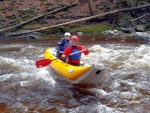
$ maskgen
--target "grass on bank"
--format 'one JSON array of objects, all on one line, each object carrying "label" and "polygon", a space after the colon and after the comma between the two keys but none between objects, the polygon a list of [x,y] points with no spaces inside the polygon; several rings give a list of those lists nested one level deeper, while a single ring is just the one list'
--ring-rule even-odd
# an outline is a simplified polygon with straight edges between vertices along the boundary
[{"label": "grass on bank", "polygon": [[[95,25],[97,24],[93,25],[81,25],[83,26],[79,25],[81,26],[77,25],[62,26],[60,27],[54,28],[41,31],[41,33],[52,34],[56,35],[58,34],[62,34],[67,31],[74,34],[75,33],[79,32],[83,32],[85,34],[100,34],[100,33],[111,29],[113,27],[109,25],[99,24]],[[33,29],[32,30],[36,28],[36,29],[40,27],[39,25],[32,25],[31,27],[29,26],[27,27],[26,25],[26,29],[29,28],[31,29],[29,30]]]},{"label": "grass on bank", "polygon": [[47,0],[40,0],[38,1],[45,2],[49,0]]},{"label": "grass on bank", "polygon": [[98,34],[105,31],[109,30],[113,27],[109,25],[99,24],[95,24],[97,25],[89,25],[85,26],[85,25],[81,27],[77,27],[69,29],[66,30],[73,33],[76,32],[82,32],[86,34]]}]

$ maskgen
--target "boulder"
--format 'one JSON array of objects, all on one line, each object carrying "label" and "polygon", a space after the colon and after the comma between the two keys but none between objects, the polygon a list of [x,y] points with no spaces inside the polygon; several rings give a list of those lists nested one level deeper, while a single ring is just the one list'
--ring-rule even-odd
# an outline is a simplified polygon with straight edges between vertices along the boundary
[{"label": "boulder", "polygon": [[135,32],[133,35],[135,39],[142,40],[144,40],[150,42],[150,34],[143,32]]},{"label": "boulder", "polygon": [[145,26],[143,25],[137,25],[136,28],[137,32],[138,31],[144,32],[145,28]]}]

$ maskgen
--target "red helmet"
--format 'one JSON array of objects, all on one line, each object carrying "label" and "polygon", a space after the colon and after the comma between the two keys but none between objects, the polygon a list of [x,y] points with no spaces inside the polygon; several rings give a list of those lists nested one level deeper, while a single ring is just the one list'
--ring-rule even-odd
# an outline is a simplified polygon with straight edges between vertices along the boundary
[{"label": "red helmet", "polygon": [[80,39],[76,36],[72,36],[71,39],[72,40],[78,42],[79,40]]}]

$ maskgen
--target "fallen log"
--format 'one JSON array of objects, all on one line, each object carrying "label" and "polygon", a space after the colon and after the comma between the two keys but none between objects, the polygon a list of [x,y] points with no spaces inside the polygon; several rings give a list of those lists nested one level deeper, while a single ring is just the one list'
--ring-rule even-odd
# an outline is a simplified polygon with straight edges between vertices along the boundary
[{"label": "fallen log", "polygon": [[57,27],[71,24],[79,22],[88,20],[93,19],[95,18],[104,16],[117,13],[120,12],[124,12],[132,10],[134,10],[142,8],[150,7],[150,4],[146,4],[148,5],[144,5],[135,7],[120,9],[116,10],[108,12],[107,12],[100,14],[88,17],[81,19],[76,20],[63,23],[59,24],[46,27],[34,30],[33,30],[26,32],[15,34],[11,34],[11,36],[18,35],[26,34],[29,33],[36,32],[48,29]]},{"label": "fallen log", "polygon": [[139,20],[140,19],[150,14],[148,13],[144,15],[134,19],[130,20],[131,21]]},{"label": "fallen log", "polygon": [[[11,23],[15,22],[13,21],[17,19],[22,19],[30,15],[24,15],[20,17],[19,16],[16,18],[10,20],[6,22],[1,23],[1,24],[0,28],[5,27],[13,26],[17,24],[9,24]],[[38,12],[36,12],[36,15],[38,15],[44,12],[52,13],[48,11],[55,9],[53,8],[55,7],[51,8]],[[34,19],[33,17],[32,19]],[[31,19],[31,21],[32,21],[32,20]]]},{"label": "fallen log", "polygon": [[5,29],[1,29],[0,32],[0,33],[6,31],[10,30],[11,29],[16,28],[20,26],[24,25],[32,21],[40,18],[46,16],[50,14],[53,14],[60,11],[73,6],[78,5],[76,3],[72,3],[59,9],[57,9],[53,11],[46,13],[42,15],[37,16],[26,21],[16,25],[9,27]]}]

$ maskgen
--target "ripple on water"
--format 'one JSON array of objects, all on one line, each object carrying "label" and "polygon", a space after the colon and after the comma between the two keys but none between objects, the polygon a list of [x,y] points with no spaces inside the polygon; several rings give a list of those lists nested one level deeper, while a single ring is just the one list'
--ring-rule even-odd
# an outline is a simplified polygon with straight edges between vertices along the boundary
[{"label": "ripple on water", "polygon": [[83,55],[82,60],[87,62],[91,64],[96,63],[100,65],[104,65],[108,67],[108,71],[107,75],[104,79],[102,84],[99,85],[89,86],[72,85],[63,78],[57,75],[53,70],[48,67],[38,69],[34,66],[37,59],[43,59],[43,54],[48,43],[44,47],[43,43],[38,45],[38,44],[29,44],[31,43],[18,46],[20,44],[16,44],[8,46],[0,46],[0,54],[0,73],[0,104],[1,108],[0,111],[13,112],[52,112],[56,113],[60,112],[77,113],[126,113],[143,113],[141,112],[148,113],[149,107],[149,84],[150,80],[149,75],[149,55],[150,51],[149,46],[140,46],[138,47],[113,44],[93,45],[91,48],[92,52],[87,56]]}]

